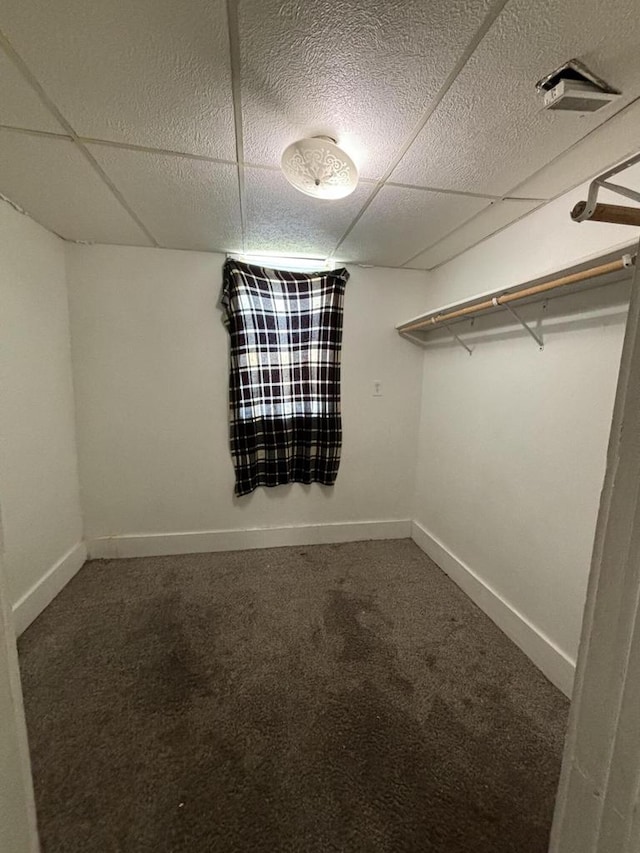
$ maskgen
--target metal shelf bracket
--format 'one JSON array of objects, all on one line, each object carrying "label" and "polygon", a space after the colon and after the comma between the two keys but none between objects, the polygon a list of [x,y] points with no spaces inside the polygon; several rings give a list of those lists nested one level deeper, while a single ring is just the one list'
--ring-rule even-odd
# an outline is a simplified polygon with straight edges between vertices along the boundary
[{"label": "metal shelf bracket", "polygon": [[405,338],[405,339],[422,347],[425,348],[427,344],[425,340],[416,335],[409,332],[400,331],[401,336]]},{"label": "metal shelf bracket", "polygon": [[513,316],[528,333],[538,345],[540,351],[544,351],[544,342],[541,336],[538,335],[518,314],[508,303],[501,303]]},{"label": "metal shelf bracket", "polygon": [[447,330],[461,347],[465,349],[470,356],[472,355],[473,351],[467,344],[462,341],[460,337],[453,331],[449,325],[443,324]]},{"label": "metal shelf bracket", "polygon": [[[637,154],[598,176],[590,183],[586,202],[580,202],[575,206],[571,215],[574,221],[581,222],[592,219],[599,221],[615,221],[600,218],[597,213],[599,206],[597,202],[599,189],[605,189],[640,203],[640,192],[609,181],[610,178],[640,162],[640,154]],[[638,209],[630,208],[629,213],[638,213]],[[638,224],[616,219],[624,224]]]},{"label": "metal shelf bracket", "polygon": [[474,318],[485,311],[494,311],[501,307],[507,307],[518,321],[541,349],[544,345],[541,332],[537,333],[527,325],[511,307],[511,303],[521,299],[543,296],[543,312],[546,307],[546,295],[551,291],[557,291],[566,286],[577,284],[627,269],[635,264],[637,256],[628,252],[621,256],[587,269],[582,268],[562,275],[557,278],[521,288],[516,291],[494,291],[495,295],[489,294],[445,306],[437,311],[432,311],[396,327],[399,334],[408,339],[425,346],[425,342],[421,335],[419,341],[414,332],[427,333],[439,328],[445,328],[458,344],[471,354],[471,348],[464,343],[448,324],[453,321],[470,320],[472,327]]}]

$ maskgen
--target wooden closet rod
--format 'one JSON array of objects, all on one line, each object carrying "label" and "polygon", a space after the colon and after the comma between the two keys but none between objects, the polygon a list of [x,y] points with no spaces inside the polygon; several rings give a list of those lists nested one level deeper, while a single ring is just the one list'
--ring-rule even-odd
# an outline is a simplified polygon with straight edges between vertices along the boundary
[{"label": "wooden closet rod", "polygon": [[634,226],[640,226],[640,207],[633,207],[611,204],[596,203],[590,215],[585,218],[583,216],[588,205],[588,201],[580,201],[574,207],[571,212],[571,218],[575,221],[594,221],[611,223]]},{"label": "wooden closet rod", "polygon": [[511,293],[505,293],[497,297],[484,300],[462,308],[439,314],[403,327],[399,328],[400,333],[410,332],[435,326],[488,309],[557,289],[562,287],[621,270],[629,266],[629,258],[631,257],[631,263],[635,262],[635,258],[628,255],[622,258],[594,267],[567,275]]}]

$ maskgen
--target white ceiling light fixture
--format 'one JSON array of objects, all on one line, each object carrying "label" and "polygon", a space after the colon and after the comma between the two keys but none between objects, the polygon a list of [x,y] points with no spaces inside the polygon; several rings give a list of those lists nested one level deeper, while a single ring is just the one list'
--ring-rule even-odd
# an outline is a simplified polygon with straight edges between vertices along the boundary
[{"label": "white ceiling light fixture", "polygon": [[358,182],[358,170],[352,159],[330,137],[318,136],[297,141],[286,148],[281,158],[281,167],[287,180],[299,191],[314,197],[333,200],[345,197],[354,191]]}]

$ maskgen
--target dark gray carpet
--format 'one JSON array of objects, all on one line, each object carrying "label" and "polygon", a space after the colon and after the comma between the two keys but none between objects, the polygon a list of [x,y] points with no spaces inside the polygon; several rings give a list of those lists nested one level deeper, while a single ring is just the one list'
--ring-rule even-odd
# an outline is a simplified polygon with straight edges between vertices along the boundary
[{"label": "dark gray carpet", "polygon": [[393,541],[89,563],[20,639],[20,650],[41,836],[45,853],[240,853],[391,853],[435,851],[446,853],[545,853],[569,703],[525,657],[409,540]]}]

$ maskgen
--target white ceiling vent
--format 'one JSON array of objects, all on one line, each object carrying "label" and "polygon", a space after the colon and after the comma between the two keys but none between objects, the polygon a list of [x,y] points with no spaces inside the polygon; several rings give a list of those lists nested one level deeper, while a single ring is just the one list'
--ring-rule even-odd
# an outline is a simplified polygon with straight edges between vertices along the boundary
[{"label": "white ceiling vent", "polygon": [[583,113],[596,111],[620,97],[621,95],[605,92],[595,87],[591,83],[569,80],[561,80],[555,87],[544,93],[544,108],[552,110],[559,110],[579,112]]},{"label": "white ceiling vent", "polygon": [[545,109],[583,113],[593,113],[620,97],[620,93],[608,85],[605,81],[598,77],[577,60],[573,59],[551,74],[539,81],[536,85],[537,90],[543,95]]}]

